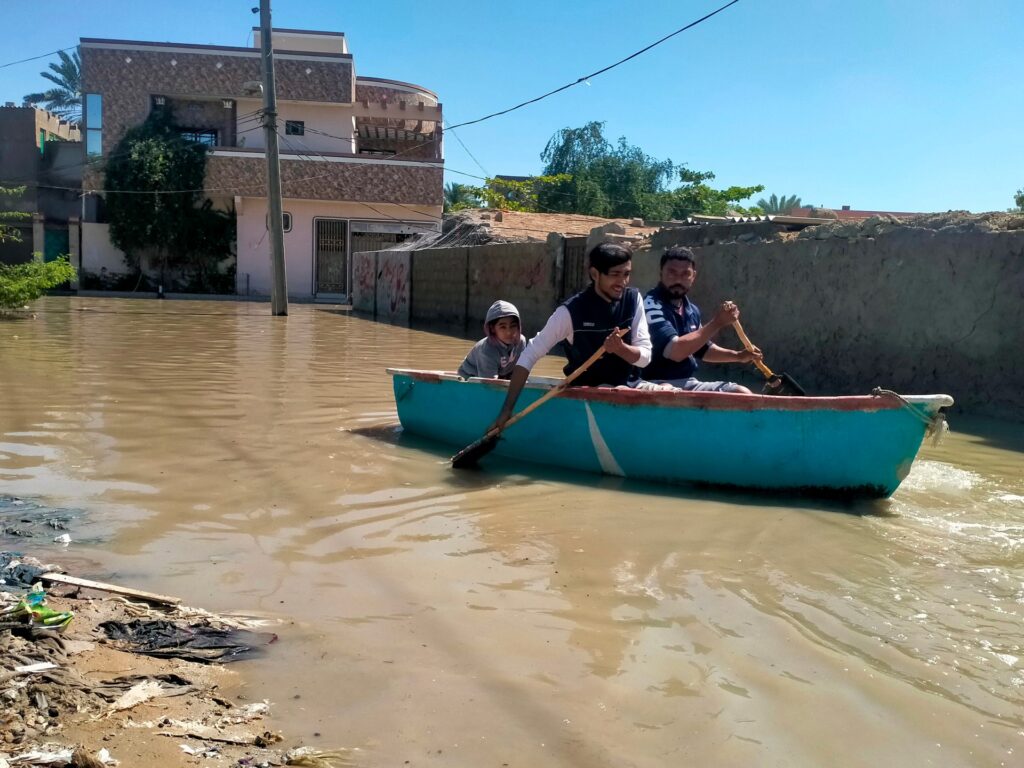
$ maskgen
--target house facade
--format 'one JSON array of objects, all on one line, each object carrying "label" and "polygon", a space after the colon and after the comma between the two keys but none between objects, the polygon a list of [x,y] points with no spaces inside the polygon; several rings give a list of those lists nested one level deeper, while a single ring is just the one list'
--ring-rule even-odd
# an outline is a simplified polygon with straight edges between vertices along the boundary
[{"label": "house facade", "polygon": [[81,158],[82,148],[78,127],[44,109],[8,103],[0,108],[0,186],[24,188],[24,192],[16,196],[0,196],[0,210],[21,212],[29,215],[23,220],[12,224],[18,231],[18,239],[0,243],[0,263],[14,264],[29,261],[34,252],[42,253],[47,260],[71,253],[69,226],[77,233],[77,219],[79,215],[82,165]]},{"label": "house facade", "polygon": [[[279,29],[273,31],[288,292],[292,297],[338,299],[351,293],[351,253],[381,249],[421,232],[440,229],[443,200],[442,111],[436,94],[418,85],[357,75],[354,60],[342,33]],[[82,270],[91,273],[126,271],[122,255],[111,245],[97,190],[102,190],[102,158],[110,154],[127,129],[143,122],[154,109],[166,110],[183,136],[210,146],[204,192],[217,208],[237,212],[236,285],[239,295],[269,295],[271,287],[270,246],[267,224],[265,139],[262,124],[260,30],[254,28],[252,48],[84,38],[81,42],[84,144],[87,157],[101,160],[88,168],[83,183],[88,203],[82,229]]]}]

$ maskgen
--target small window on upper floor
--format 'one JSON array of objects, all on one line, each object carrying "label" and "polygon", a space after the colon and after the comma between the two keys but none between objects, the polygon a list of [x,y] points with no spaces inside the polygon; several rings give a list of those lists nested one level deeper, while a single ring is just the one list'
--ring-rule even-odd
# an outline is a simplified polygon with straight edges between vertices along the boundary
[{"label": "small window on upper floor", "polygon": [[[286,233],[292,231],[292,213],[283,210],[282,215],[282,230]],[[267,229],[269,229],[269,214],[267,214],[266,223]]]},{"label": "small window on upper floor", "polygon": [[218,134],[217,130],[203,130],[183,129],[179,131],[179,135],[187,141],[201,144],[212,147],[217,146]]},{"label": "small window on upper floor", "polygon": [[304,121],[298,120],[286,120],[285,125],[285,135],[304,136]]}]

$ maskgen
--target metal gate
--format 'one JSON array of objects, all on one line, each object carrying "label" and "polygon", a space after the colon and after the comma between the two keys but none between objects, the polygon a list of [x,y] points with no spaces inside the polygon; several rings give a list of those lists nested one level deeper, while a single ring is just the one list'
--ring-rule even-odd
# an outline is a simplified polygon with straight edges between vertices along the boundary
[{"label": "metal gate", "polygon": [[414,236],[409,234],[382,232],[354,232],[352,234],[352,253],[380,251],[387,249]]},{"label": "metal gate", "polygon": [[316,294],[347,294],[347,242],[348,224],[346,220],[317,218],[315,222],[315,240]]},{"label": "metal gate", "polygon": [[588,285],[589,281],[587,266],[585,262],[587,237],[572,237],[565,239],[564,244],[563,271],[562,276],[561,301],[582,290]]}]

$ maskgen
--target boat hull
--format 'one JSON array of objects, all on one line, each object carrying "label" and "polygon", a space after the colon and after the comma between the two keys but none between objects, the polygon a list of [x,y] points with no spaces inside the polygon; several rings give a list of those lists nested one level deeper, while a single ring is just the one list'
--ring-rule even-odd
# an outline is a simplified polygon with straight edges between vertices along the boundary
[{"label": "boat hull", "polygon": [[[669,483],[697,483],[757,489],[822,492],[847,496],[887,497],[893,493],[907,474],[925,435],[928,420],[953,400],[943,395],[902,399],[893,395],[823,398],[728,395],[717,393],[654,393],[614,389],[574,388],[553,399],[504,433],[493,454],[556,467]],[[439,372],[392,370],[399,419],[407,432],[461,447],[478,438],[500,410],[508,385],[501,381],[467,380]],[[530,380],[517,405],[521,409],[547,392],[552,382]]]}]

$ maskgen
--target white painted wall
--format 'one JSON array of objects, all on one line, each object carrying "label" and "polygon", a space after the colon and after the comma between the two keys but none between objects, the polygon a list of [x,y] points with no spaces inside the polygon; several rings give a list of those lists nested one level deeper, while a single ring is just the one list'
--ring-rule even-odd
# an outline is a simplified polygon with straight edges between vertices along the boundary
[{"label": "white painted wall", "polygon": [[[280,132],[279,146],[282,153],[295,151],[312,153],[321,152],[355,153],[355,120],[352,107],[339,105],[321,105],[298,102],[281,101],[278,105]],[[265,149],[264,131],[250,113],[262,107],[262,101],[238,99],[237,114],[242,117],[237,126],[239,145],[248,148]],[[308,131],[302,136],[285,136],[285,124],[287,120],[303,120],[307,129],[311,128],[340,138],[333,138]]]},{"label": "white painted wall", "polygon": [[[436,229],[441,213],[441,206],[426,208],[427,215],[419,215],[401,206],[384,203],[373,203],[374,208],[393,219],[385,218],[363,205],[349,202],[309,201],[286,199],[283,206],[285,211],[292,214],[292,230],[284,234],[288,295],[297,298],[311,298],[314,294],[314,219],[319,217],[366,221],[379,221],[394,224],[394,219],[405,221],[421,221]],[[270,256],[269,234],[266,229],[266,201],[260,198],[236,198],[237,220],[237,292],[245,296],[247,283],[250,295],[269,295],[271,291]]]},{"label": "white painted wall", "polygon": [[125,263],[123,253],[111,243],[109,235],[109,224],[83,222],[81,226],[82,247],[81,254],[81,269],[90,273],[100,274],[103,269],[111,273],[125,273],[129,271]]}]

